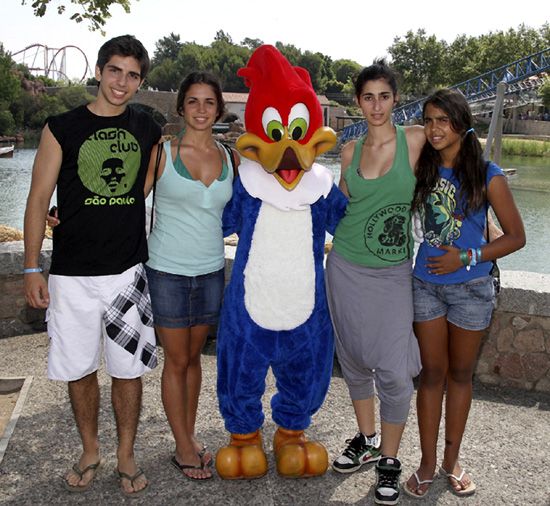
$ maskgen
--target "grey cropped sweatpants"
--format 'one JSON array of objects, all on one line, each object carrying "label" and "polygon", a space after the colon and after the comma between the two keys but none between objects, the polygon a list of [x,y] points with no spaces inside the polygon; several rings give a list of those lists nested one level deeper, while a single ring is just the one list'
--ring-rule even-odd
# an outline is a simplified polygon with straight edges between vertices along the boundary
[{"label": "grey cropped sweatpants", "polygon": [[413,379],[420,371],[421,367],[419,347],[413,331],[412,260],[399,265],[381,268],[370,268],[351,263],[332,249],[327,259],[326,278],[329,305],[335,331],[337,356],[352,400],[361,400],[373,397],[377,393],[380,403],[380,416],[383,421],[396,424],[405,423],[409,412],[413,388]]}]

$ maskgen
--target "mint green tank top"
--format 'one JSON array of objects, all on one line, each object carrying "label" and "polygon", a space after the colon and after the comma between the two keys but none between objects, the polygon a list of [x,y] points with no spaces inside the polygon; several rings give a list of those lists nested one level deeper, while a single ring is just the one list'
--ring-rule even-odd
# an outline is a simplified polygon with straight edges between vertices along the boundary
[{"label": "mint green tank top", "polygon": [[352,161],[345,174],[345,179],[350,197],[345,214],[336,229],[333,244],[335,251],[349,261],[364,266],[376,268],[386,267],[400,264],[412,258],[414,245],[411,230],[411,204],[416,180],[409,162],[408,149],[405,132],[402,126],[396,126],[396,150],[392,166],[387,173],[375,179],[364,179],[359,172],[359,166],[362,148],[366,137],[359,138],[355,146]]},{"label": "mint green tank top", "polygon": [[222,268],[225,264],[222,225],[222,211],[232,195],[233,170],[223,148],[218,146],[224,157],[221,175],[207,187],[201,181],[192,179],[187,169],[179,157],[173,162],[170,146],[170,142],[165,142],[166,165],[162,174],[157,183],[155,198],[155,222],[148,241],[149,258],[147,265],[154,269],[168,273],[189,276],[196,276],[214,272]]}]

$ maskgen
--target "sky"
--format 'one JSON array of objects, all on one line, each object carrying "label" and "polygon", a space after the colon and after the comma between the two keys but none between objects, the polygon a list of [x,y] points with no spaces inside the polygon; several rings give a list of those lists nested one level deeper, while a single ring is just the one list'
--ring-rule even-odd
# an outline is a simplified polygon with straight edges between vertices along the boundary
[{"label": "sky", "polygon": [[[427,34],[450,43],[460,34],[476,36],[494,31],[516,28],[522,23],[537,29],[549,21],[550,13],[541,0],[523,0],[520,6],[505,6],[503,0],[463,0],[459,2],[395,0],[376,2],[365,0],[308,1],[288,0],[201,0],[131,0],[131,13],[127,15],[118,4],[111,8],[112,16],[104,26],[105,36],[89,30],[85,22],[78,24],[68,18],[75,9],[69,0],[52,0],[44,17],[38,18],[34,16],[30,0],[21,6],[22,0],[2,0],[2,14],[0,18],[0,41],[6,50],[13,54],[33,44],[41,44],[56,49],[71,45],[78,46],[86,55],[92,69],[95,64],[98,50],[102,43],[114,36],[130,33],[142,41],[152,57],[155,49],[155,42],[173,32],[180,36],[181,41],[209,45],[213,40],[217,31],[222,30],[238,44],[246,37],[273,44],[277,41],[294,45],[303,51],[308,50],[328,55],[334,60],[344,58],[354,60],[362,65],[369,65],[375,58],[385,56],[395,37],[404,37],[408,30],[425,29]],[[81,78],[85,71],[84,59],[77,49],[66,49],[67,74],[72,78]],[[26,51],[26,65],[43,63],[43,52]],[[60,4],[67,5],[67,13],[59,15],[55,7]],[[13,56],[18,63],[22,63],[21,56]]]}]

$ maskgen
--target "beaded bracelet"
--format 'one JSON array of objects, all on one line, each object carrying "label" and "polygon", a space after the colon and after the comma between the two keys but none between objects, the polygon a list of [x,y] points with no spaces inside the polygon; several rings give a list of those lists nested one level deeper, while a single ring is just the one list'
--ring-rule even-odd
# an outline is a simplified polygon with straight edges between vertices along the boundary
[{"label": "beaded bracelet", "polygon": [[478,260],[477,253],[477,249],[468,249],[469,253],[470,261],[469,266],[475,266],[477,263],[477,258]]}]

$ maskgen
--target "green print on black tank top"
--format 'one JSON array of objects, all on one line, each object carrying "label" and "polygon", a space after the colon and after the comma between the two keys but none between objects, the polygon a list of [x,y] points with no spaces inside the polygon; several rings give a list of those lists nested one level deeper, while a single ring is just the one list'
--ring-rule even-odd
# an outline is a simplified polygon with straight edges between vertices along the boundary
[{"label": "green print on black tank top", "polygon": [[371,215],[366,224],[364,230],[364,235],[365,245],[371,253],[390,264],[403,262],[411,256],[410,247],[410,204],[406,203],[397,203],[381,208]]},{"label": "green print on black tank top", "polygon": [[[138,143],[134,136],[126,130],[118,128],[108,128],[94,132],[80,147],[78,159],[78,174],[84,186],[97,196],[106,197],[116,197],[124,195],[130,191],[136,181],[141,163],[141,151]],[[107,199],[112,203],[123,203],[113,199]]]}]

